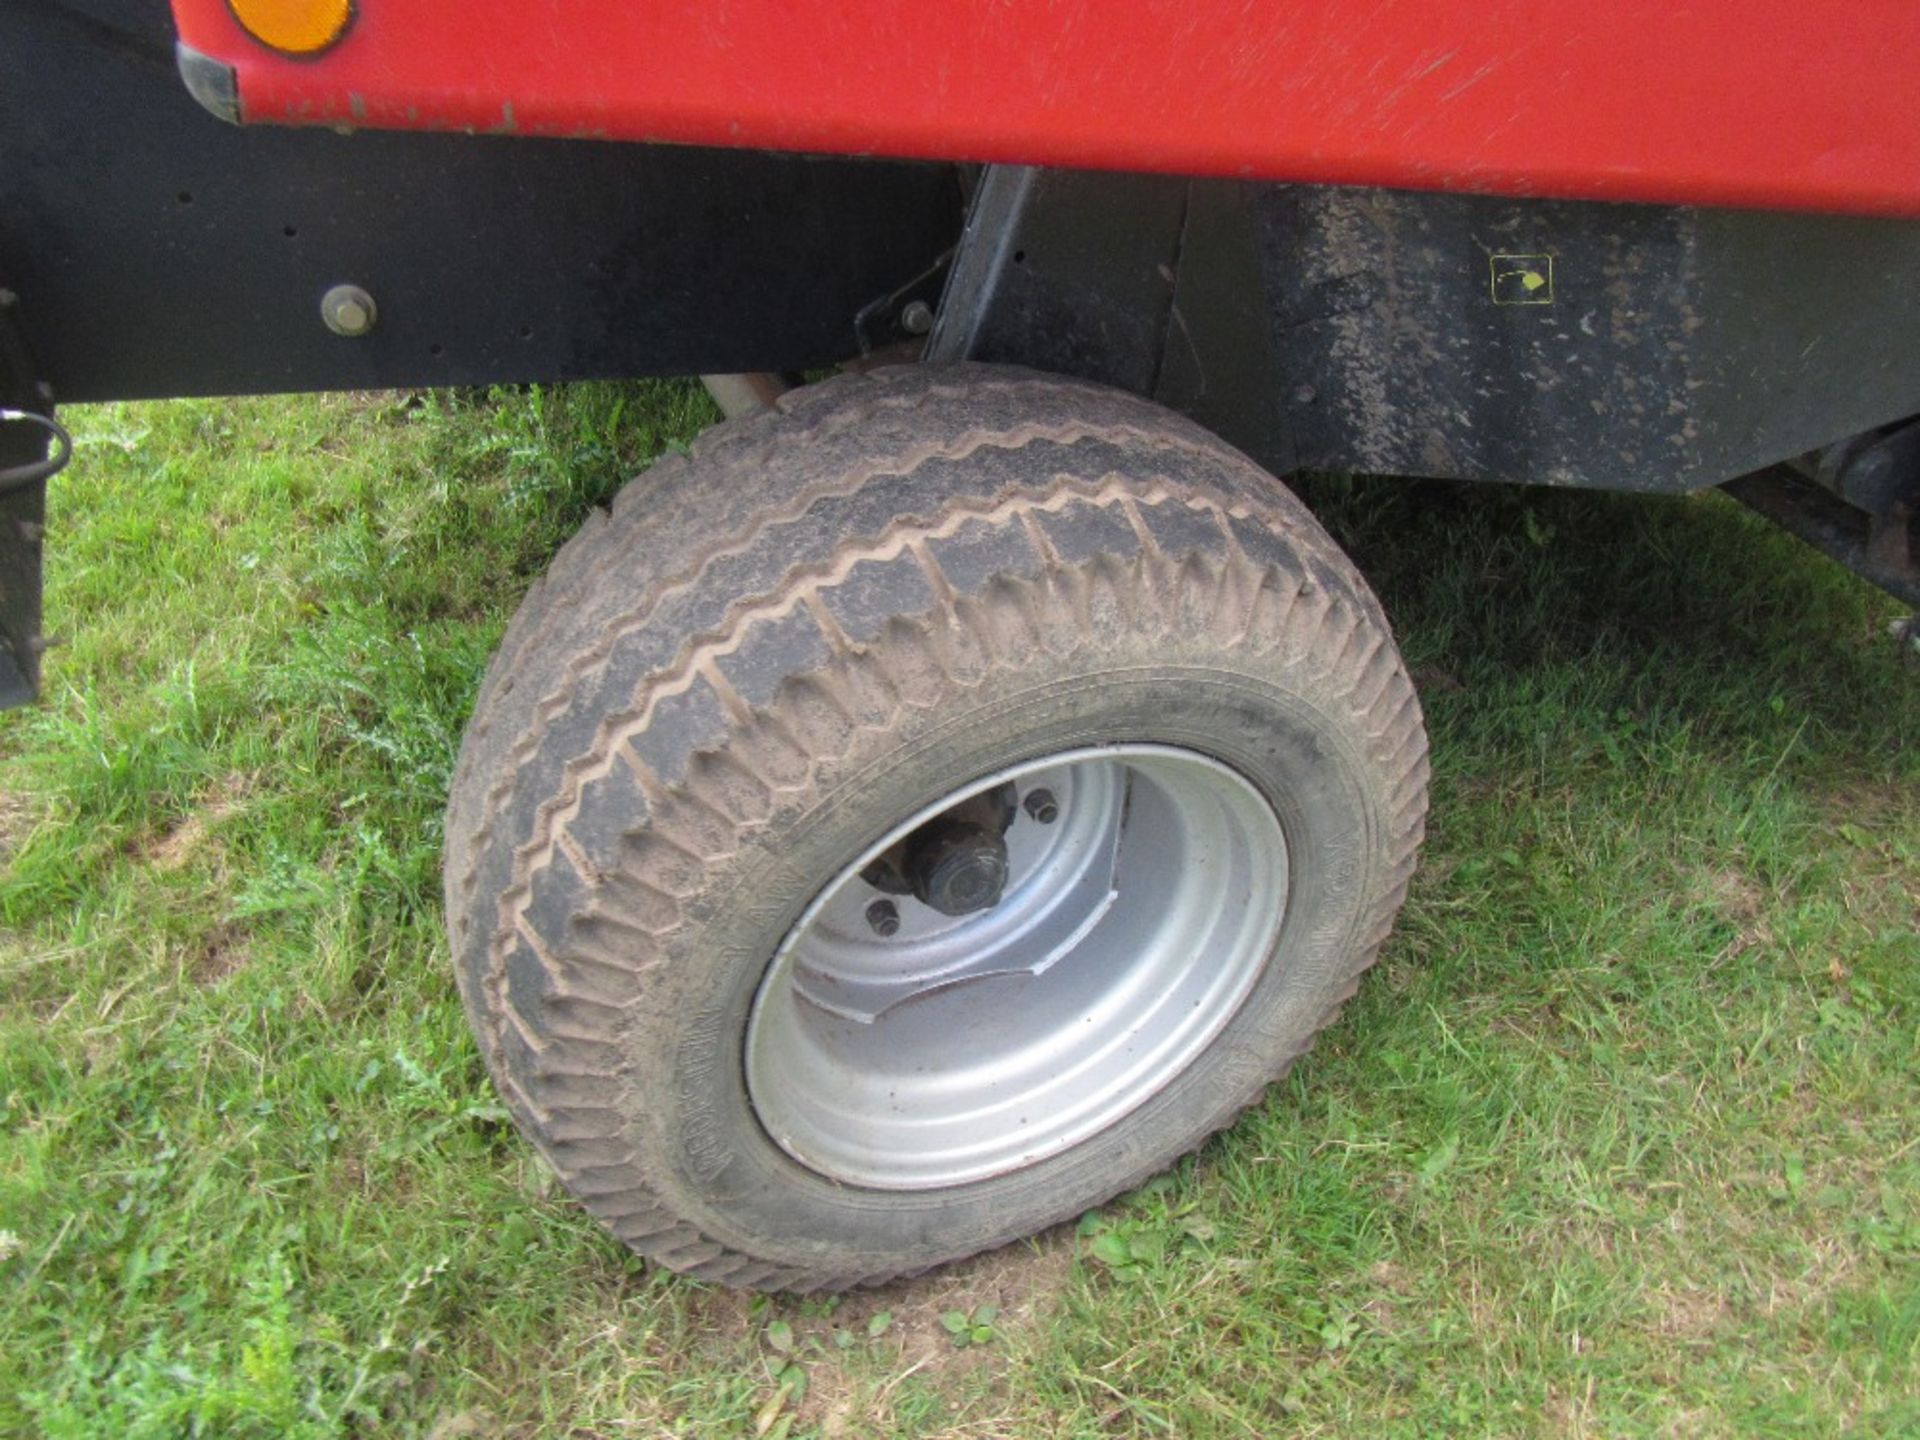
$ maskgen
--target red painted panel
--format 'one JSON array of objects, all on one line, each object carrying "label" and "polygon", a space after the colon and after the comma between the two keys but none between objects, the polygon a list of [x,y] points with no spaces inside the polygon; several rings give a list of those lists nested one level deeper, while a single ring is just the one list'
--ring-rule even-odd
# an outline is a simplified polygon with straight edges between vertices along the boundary
[{"label": "red painted panel", "polygon": [[1920,215],[1920,3],[1910,0],[1026,0],[363,0],[345,38],[316,60],[285,59],[246,38],[222,0],[172,0],[184,42],[235,67],[246,121],[493,131],[1515,193]]}]

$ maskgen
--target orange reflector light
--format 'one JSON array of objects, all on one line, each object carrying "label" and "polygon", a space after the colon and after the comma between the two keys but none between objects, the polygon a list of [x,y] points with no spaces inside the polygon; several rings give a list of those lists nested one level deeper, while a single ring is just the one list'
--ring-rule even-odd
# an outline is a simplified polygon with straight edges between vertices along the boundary
[{"label": "orange reflector light", "polygon": [[252,38],[275,50],[294,55],[312,55],[326,49],[342,35],[353,15],[352,0],[227,0],[234,16]]}]

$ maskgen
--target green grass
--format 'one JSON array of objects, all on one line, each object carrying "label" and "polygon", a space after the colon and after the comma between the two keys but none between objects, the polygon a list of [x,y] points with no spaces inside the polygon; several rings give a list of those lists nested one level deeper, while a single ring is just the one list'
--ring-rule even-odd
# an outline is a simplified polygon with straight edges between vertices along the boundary
[{"label": "green grass", "polygon": [[1383,593],[1426,694],[1437,768],[1430,845],[1399,933],[1356,1004],[1270,1102],[1176,1173],[1062,1235],[845,1303],[744,1299],[651,1272],[595,1232],[503,1120],[462,1023],[442,949],[437,874],[442,792],[481,667],[519,593],[590,505],[712,417],[689,386],[637,385],[453,396],[246,400],[74,409],[80,458],[53,493],[48,698],[0,728],[0,1432],[63,1436],[1192,1435],[1896,1435],[1920,1431],[1920,688],[1883,634],[1893,605],[1717,498],[1662,501],[1320,479],[1307,492]]}]

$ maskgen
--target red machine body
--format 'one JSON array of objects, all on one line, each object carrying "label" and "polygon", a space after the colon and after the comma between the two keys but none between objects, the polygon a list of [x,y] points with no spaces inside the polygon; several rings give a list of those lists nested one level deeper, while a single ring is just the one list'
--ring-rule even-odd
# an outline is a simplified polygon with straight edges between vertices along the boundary
[{"label": "red machine body", "polygon": [[939,0],[701,0],[697,3],[621,0],[363,0],[340,41],[313,59],[282,56],[251,40],[222,0],[173,0],[182,42],[233,69],[242,121],[532,134],[1550,196],[1920,215],[1920,5],[1904,0],[1626,0],[1558,7],[1527,0]]}]

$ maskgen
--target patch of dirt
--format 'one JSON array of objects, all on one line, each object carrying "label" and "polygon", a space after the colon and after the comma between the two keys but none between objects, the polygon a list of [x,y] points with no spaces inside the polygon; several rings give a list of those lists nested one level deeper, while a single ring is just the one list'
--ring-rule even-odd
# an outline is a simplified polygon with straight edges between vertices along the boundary
[{"label": "patch of dirt", "polygon": [[1595,1433],[1592,1428],[1592,1413],[1594,1405],[1594,1379],[1589,1374],[1585,1385],[1569,1391],[1557,1385],[1550,1385],[1542,1412],[1548,1433],[1584,1440]]},{"label": "patch of dirt", "polygon": [[0,865],[9,862],[19,846],[40,821],[44,809],[24,795],[0,791]]},{"label": "patch of dirt", "polygon": [[1707,878],[1708,893],[1716,908],[1736,925],[1747,926],[1759,919],[1764,910],[1764,895],[1756,883],[1740,872],[1726,869],[1712,871]]},{"label": "patch of dirt", "polygon": [[207,827],[202,817],[194,814],[164,832],[145,847],[146,858],[152,867],[163,872],[170,872],[182,868],[204,839]]},{"label": "patch of dirt", "polygon": [[1686,1289],[1660,1297],[1660,1314],[1655,1326],[1660,1334],[1682,1339],[1697,1339],[1707,1337],[1731,1316],[1724,1296],[1714,1290]]},{"label": "patch of dirt", "polygon": [[1824,1310],[1834,1295],[1846,1285],[1861,1259],[1853,1246],[1837,1236],[1809,1237],[1799,1271],[1789,1274],[1776,1272],[1766,1275],[1766,1297],[1761,1306],[1762,1313],[1770,1317],[1783,1310],[1813,1315]]},{"label": "patch of dirt", "polygon": [[1410,1293],[1409,1278],[1403,1266],[1392,1260],[1384,1259],[1375,1263],[1369,1270],[1369,1278],[1375,1283],[1398,1294]]},{"label": "patch of dirt", "polygon": [[143,846],[142,851],[147,862],[157,871],[170,872],[183,868],[203,846],[213,828],[239,810],[253,785],[252,777],[233,773],[212,786],[194,811]]},{"label": "patch of dirt", "polygon": [[1393,1334],[1400,1328],[1399,1306],[1410,1294],[1409,1277],[1401,1266],[1390,1260],[1383,1260],[1373,1264],[1367,1276],[1379,1290],[1364,1301],[1359,1307],[1374,1328],[1382,1334]]},{"label": "patch of dirt", "polygon": [[[1656,1434],[1663,1440],[1689,1440],[1696,1436],[1708,1436],[1724,1434],[1724,1417],[1714,1411],[1680,1405],[1667,1417]],[[1847,1427],[1842,1427],[1843,1434]]]},{"label": "patch of dirt", "polygon": [[491,1440],[501,1434],[500,1426],[488,1412],[478,1409],[464,1409],[457,1412],[441,1415],[427,1432],[426,1440]]},{"label": "patch of dirt", "polygon": [[245,967],[250,955],[247,932],[233,922],[221,922],[204,936],[188,968],[188,973],[195,984],[205,987],[214,985]]},{"label": "patch of dirt", "polygon": [[1702,873],[1696,883],[1701,901],[1724,919],[1736,933],[1721,958],[1732,959],[1753,949],[1770,945],[1774,939],[1766,919],[1766,894],[1752,878],[1736,869],[1718,868]]},{"label": "patch of dirt", "polygon": [[1877,779],[1835,784],[1822,790],[1814,799],[1818,810],[1833,826],[1850,825],[1869,832],[1897,823],[1920,807],[1920,786]]},{"label": "patch of dirt", "polygon": [[[835,1321],[862,1336],[869,1317],[883,1310],[892,1312],[893,1323],[887,1334],[899,1349],[894,1375],[915,1374],[938,1390],[961,1378],[1004,1370],[1006,1336],[1031,1327],[1050,1313],[1066,1284],[1075,1255],[1073,1226],[1060,1226],[1032,1242],[1008,1246],[915,1280],[896,1282],[845,1301]],[[985,1345],[958,1347],[939,1319],[952,1310],[971,1315],[990,1305],[998,1308],[994,1340]],[[848,1434],[853,1415],[845,1416],[837,1429],[827,1426],[828,1394],[823,1386],[817,1397],[810,1394],[825,1435]],[[872,1423],[885,1423],[885,1412],[856,1418]]]},{"label": "patch of dirt", "polygon": [[[1006,1367],[1008,1342],[1050,1314],[1066,1284],[1074,1256],[1073,1225],[1062,1225],[1033,1241],[1005,1247],[919,1277],[845,1295],[830,1314],[821,1315],[818,1301],[781,1297],[756,1314],[750,1296],[715,1291],[701,1308],[718,1338],[762,1343],[767,1325],[786,1320],[794,1332],[794,1355],[807,1375],[807,1390],[793,1421],[799,1434],[816,1427],[823,1440],[843,1440],[891,1433],[893,1393],[907,1378],[961,1400],[991,1389]],[[971,1316],[987,1305],[997,1308],[993,1338],[984,1344],[959,1346],[941,1323],[941,1316],[955,1310]],[[870,1338],[868,1326],[883,1311],[892,1317],[883,1334]]]},{"label": "patch of dirt", "polygon": [[1838,882],[1848,916],[1869,931],[1900,925],[1920,926],[1920,889],[1914,884],[1909,819],[1920,810],[1920,787],[1897,784],[1839,786],[1820,797],[1820,809],[1829,821],[1830,833],[1825,839],[1826,848],[1847,858]]}]

